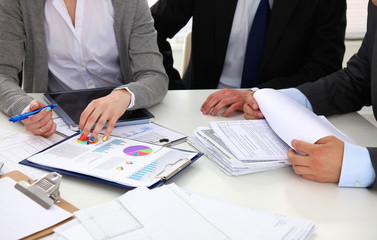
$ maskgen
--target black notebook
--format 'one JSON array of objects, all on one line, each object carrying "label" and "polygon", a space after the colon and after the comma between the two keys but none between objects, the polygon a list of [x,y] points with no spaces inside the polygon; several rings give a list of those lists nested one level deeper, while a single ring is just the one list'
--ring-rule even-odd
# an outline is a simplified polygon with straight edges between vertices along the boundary
[{"label": "black notebook", "polygon": [[[57,104],[57,106],[54,110],[72,130],[77,131],[78,129],[81,114],[92,100],[100,98],[105,96],[111,93],[114,88],[96,88],[98,89],[78,90],[61,92],[49,93],[44,93],[45,100],[50,104]],[[138,110],[126,111],[118,120],[115,126],[119,126],[137,124],[141,124],[148,123],[155,117],[150,112],[144,109],[136,109]]]}]

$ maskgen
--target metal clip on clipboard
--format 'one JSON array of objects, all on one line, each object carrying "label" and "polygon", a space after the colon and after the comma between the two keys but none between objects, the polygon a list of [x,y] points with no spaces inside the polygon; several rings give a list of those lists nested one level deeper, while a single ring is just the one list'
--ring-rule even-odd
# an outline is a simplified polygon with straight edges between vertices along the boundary
[{"label": "metal clip on clipboard", "polygon": [[[162,171],[155,176],[155,178],[159,178],[163,180],[168,180],[187,166],[191,163],[191,159],[185,158],[181,158],[179,159],[173,163],[170,163],[166,165]],[[175,165],[179,163],[179,162],[183,162],[177,168],[173,168],[174,166]],[[170,165],[172,168],[173,169],[167,170],[167,169]],[[164,172],[166,174],[162,176],[161,176]]]},{"label": "metal clip on clipboard", "polygon": [[62,176],[56,172],[52,172],[45,175],[41,178],[32,184],[26,183],[25,181],[21,181],[16,184],[15,187],[17,189],[33,200],[46,209],[49,209],[54,203],[58,203],[60,200],[60,194],[59,189]]}]

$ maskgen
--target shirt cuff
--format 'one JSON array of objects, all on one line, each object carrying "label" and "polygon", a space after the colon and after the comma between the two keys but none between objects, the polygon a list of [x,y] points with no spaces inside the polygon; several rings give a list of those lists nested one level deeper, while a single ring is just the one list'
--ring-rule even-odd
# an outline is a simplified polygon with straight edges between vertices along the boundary
[{"label": "shirt cuff", "polygon": [[22,110],[21,114],[23,114],[29,111],[30,109],[30,104],[28,105]]},{"label": "shirt cuff", "polygon": [[279,91],[290,97],[292,99],[306,107],[308,109],[312,111],[313,111],[313,109],[309,101],[303,93],[296,88],[289,88],[285,89],[281,89],[277,91]]},{"label": "shirt cuff", "polygon": [[115,89],[114,88],[114,92],[116,90],[123,89],[127,90],[131,95],[131,99],[128,107],[126,108],[128,109],[132,108],[135,104],[135,96],[134,94],[131,90],[130,91],[128,87],[119,87]]},{"label": "shirt cuff", "polygon": [[344,149],[342,169],[341,170],[341,174],[338,186],[343,187],[367,187],[371,186],[374,182],[376,176],[367,148],[347,143],[345,143]]}]

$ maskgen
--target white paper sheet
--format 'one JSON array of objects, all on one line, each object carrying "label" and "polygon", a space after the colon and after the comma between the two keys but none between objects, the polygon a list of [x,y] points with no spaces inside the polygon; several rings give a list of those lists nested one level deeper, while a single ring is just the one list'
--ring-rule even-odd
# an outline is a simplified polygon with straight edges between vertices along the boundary
[{"label": "white paper sheet", "polygon": [[18,162],[25,159],[34,154],[52,145],[54,143],[49,140],[43,137],[20,133],[3,130],[0,130],[0,135],[2,136],[0,139],[0,159],[4,164],[1,173],[3,174],[11,171],[18,170],[33,179],[38,179],[48,172],[46,171],[22,165],[21,166]]},{"label": "white paper sheet", "polygon": [[[74,213],[79,221],[64,225],[54,230],[58,239],[79,239],[112,240],[174,240],[178,239],[183,240],[201,239],[216,240],[252,240],[256,239],[277,240],[303,240],[309,238],[316,229],[312,221],[277,215],[247,208],[196,193],[185,191],[174,184],[170,184],[151,190],[141,187],[128,192],[117,199],[101,205]],[[88,233],[91,237],[87,239]]]},{"label": "white paper sheet", "polygon": [[183,190],[187,195],[189,201],[193,203],[196,208],[206,212],[211,216],[224,224],[237,233],[242,236],[253,236],[257,239],[264,239],[268,240],[272,239],[301,240],[309,239],[315,230],[315,226],[313,222],[309,220],[274,214],[240,206],[235,204],[187,190]]},{"label": "white paper sheet", "polygon": [[0,238],[3,240],[13,240],[22,238],[47,228],[56,224],[72,216],[72,214],[54,205],[47,210],[34,201],[29,198],[14,187],[17,182],[7,177],[0,179],[0,191],[1,195],[0,200]]},{"label": "white paper sheet", "polygon": [[56,133],[62,135],[64,137],[68,137],[73,135],[77,133],[77,131],[74,131],[70,129],[68,125],[64,122],[62,118],[55,118],[53,119],[56,124],[57,128],[56,129]]},{"label": "white paper sheet", "polygon": [[313,143],[326,136],[333,135],[346,142],[350,142],[351,140],[342,134],[332,125],[328,121],[324,121],[318,116],[311,111],[281,92],[271,89],[263,89],[255,92],[254,97],[258,103],[261,110],[270,126],[284,142],[290,146],[293,139],[301,140],[306,142]]},{"label": "white paper sheet", "polygon": [[289,148],[270,127],[266,121],[267,120],[240,120],[238,121],[228,121],[210,122],[210,126],[216,134],[239,160],[283,160],[287,159],[287,153]]},{"label": "white paper sheet", "polygon": [[[149,123],[147,124],[142,124],[122,126],[114,128],[111,134],[113,136],[121,137],[143,142],[151,143],[159,145],[167,145],[177,142],[186,138],[186,136],[182,134],[172,130],[153,123]],[[101,133],[103,134],[106,130],[102,130]]]}]

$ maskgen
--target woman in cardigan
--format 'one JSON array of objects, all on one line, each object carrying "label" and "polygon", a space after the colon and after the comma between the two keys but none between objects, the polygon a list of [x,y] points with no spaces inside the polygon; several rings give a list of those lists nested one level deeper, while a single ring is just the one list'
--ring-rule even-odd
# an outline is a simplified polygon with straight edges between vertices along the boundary
[{"label": "woman in cardigan", "polygon": [[[143,0],[40,0],[36,1],[20,0],[0,0],[0,110],[9,116],[16,115],[43,107],[44,104],[28,96],[26,92],[49,92],[106,87],[114,87],[114,91],[109,95],[91,102],[81,115],[79,127],[82,131],[83,138],[89,135],[94,140],[107,121],[108,125],[103,140],[107,139],[119,117],[128,109],[146,108],[161,101],[167,92],[168,80],[162,64],[162,59],[156,43],[156,35],[147,2]],[[52,119],[51,111],[43,111],[23,121],[26,129],[36,135],[49,136],[55,132],[56,126]],[[22,89],[18,74],[23,69]],[[90,135],[90,132],[96,122],[96,127]]]}]

